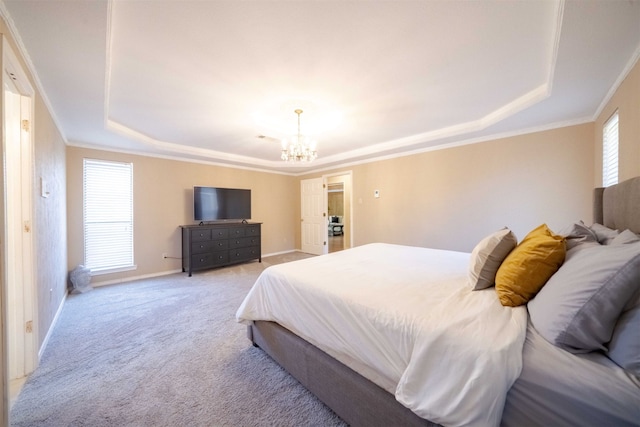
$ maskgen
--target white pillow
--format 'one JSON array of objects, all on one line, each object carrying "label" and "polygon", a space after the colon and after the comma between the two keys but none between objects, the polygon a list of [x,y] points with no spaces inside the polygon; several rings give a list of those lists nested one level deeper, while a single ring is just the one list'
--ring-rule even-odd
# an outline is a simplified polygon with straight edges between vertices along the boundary
[{"label": "white pillow", "polygon": [[517,245],[517,240],[512,231],[505,227],[487,236],[478,243],[473,250],[471,256],[469,274],[470,282],[473,290],[479,290],[491,287],[495,284],[495,277],[498,269],[506,257]]}]

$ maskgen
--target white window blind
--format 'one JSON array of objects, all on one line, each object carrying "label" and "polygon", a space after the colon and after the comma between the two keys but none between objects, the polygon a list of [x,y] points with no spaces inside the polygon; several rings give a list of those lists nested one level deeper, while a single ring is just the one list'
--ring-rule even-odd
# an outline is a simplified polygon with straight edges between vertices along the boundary
[{"label": "white window blind", "polygon": [[129,163],[122,163],[89,159],[84,159],[83,177],[84,243],[85,266],[91,269],[93,273],[103,273],[134,268],[133,249],[133,165]]},{"label": "white window blind", "polygon": [[604,125],[603,130],[603,186],[606,187],[618,183],[618,117],[617,111]]}]

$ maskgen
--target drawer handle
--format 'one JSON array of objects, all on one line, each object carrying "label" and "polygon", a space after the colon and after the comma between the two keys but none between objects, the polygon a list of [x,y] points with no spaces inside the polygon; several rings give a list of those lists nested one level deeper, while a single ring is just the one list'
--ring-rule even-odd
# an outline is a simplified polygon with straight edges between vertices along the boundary
[{"label": "drawer handle", "polygon": [[219,255],[219,259],[222,260],[224,257],[221,255]]}]

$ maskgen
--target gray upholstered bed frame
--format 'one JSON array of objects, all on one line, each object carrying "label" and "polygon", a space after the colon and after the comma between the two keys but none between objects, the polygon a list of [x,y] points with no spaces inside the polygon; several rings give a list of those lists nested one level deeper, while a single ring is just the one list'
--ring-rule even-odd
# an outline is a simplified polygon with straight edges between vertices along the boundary
[{"label": "gray upholstered bed frame", "polygon": [[[346,422],[352,426],[433,426],[437,425],[419,417],[395,400],[394,396],[301,338],[276,323],[263,321],[258,321],[248,327],[249,339],[269,355],[303,385],[329,407]],[[623,230],[628,228],[636,233],[640,233],[640,176],[605,189],[597,187],[594,191],[594,221],[615,229]]]}]

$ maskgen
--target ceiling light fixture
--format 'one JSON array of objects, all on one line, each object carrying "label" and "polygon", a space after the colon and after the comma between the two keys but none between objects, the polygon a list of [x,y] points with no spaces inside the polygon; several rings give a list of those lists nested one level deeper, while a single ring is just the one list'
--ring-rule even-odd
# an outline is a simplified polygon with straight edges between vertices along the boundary
[{"label": "ceiling light fixture", "polygon": [[297,136],[292,137],[289,141],[285,139],[282,142],[281,160],[293,162],[310,162],[317,158],[316,142],[307,137],[302,136],[300,129],[300,116],[304,111],[300,109],[297,109],[293,112],[298,115],[298,131]]}]

